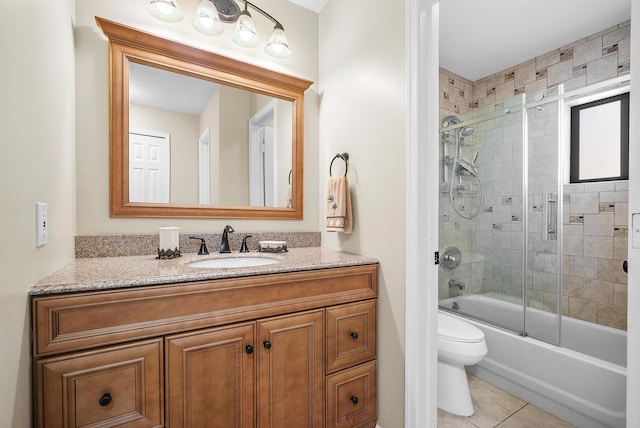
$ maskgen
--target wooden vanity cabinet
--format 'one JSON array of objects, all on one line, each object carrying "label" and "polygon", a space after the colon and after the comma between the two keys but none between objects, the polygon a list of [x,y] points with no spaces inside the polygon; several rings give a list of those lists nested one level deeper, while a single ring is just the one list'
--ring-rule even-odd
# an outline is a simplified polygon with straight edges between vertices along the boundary
[{"label": "wooden vanity cabinet", "polygon": [[[34,335],[34,426],[39,427],[146,427],[277,428],[281,427],[310,428],[374,428],[376,420],[375,387],[376,360],[375,345],[376,264],[312,271],[177,284],[59,295],[32,296]],[[189,307],[175,307],[187,301]]]}]

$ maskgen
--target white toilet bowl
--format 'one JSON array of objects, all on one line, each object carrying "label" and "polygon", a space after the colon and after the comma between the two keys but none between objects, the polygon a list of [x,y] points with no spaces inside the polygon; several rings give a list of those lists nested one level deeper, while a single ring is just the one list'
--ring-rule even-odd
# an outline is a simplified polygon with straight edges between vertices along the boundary
[{"label": "white toilet bowl", "polygon": [[438,311],[438,408],[453,414],[464,416],[471,416],[474,411],[465,370],[464,366],[478,363],[487,355],[487,348],[483,332],[471,324],[457,317]]}]

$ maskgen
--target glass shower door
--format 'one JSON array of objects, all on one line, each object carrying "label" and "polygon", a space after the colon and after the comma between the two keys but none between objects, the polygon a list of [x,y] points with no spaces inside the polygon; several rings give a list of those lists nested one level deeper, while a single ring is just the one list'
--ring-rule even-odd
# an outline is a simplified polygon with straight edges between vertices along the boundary
[{"label": "glass shower door", "polygon": [[[440,249],[445,255],[452,247],[460,252],[459,266],[449,269],[441,263],[439,279],[440,307],[520,333],[524,332],[525,243],[524,235],[526,190],[525,181],[525,119],[524,96],[517,96],[502,103],[480,108],[469,114],[443,120],[441,132],[442,147],[440,213]],[[476,168],[470,172],[468,163]]]},{"label": "glass shower door", "polygon": [[[561,306],[560,287],[562,275],[562,223],[561,208],[563,204],[562,187],[562,163],[563,155],[559,144],[563,125],[563,103],[555,94],[548,92],[540,101],[536,102],[542,96],[532,97],[526,108],[527,134],[526,176],[528,197],[527,212],[527,236],[525,304],[526,311],[524,332],[530,336],[555,344],[560,343],[560,320]],[[545,98],[552,98],[556,101],[542,102]],[[558,88],[549,91],[558,92]]]}]

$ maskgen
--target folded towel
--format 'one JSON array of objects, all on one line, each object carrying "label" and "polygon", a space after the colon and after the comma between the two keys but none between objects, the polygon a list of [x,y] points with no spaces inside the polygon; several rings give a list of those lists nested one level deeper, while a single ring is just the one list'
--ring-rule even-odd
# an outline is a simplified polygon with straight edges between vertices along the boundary
[{"label": "folded towel", "polygon": [[352,233],[352,210],[349,185],[346,175],[334,178],[329,178],[328,186],[327,207],[326,230],[329,232],[341,232],[347,234]]}]

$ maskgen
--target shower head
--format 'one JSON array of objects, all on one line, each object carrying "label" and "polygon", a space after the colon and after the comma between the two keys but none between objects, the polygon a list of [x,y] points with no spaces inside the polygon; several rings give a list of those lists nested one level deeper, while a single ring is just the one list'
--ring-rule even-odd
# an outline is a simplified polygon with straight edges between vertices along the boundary
[{"label": "shower head", "polygon": [[461,123],[461,121],[458,117],[454,116],[449,116],[445,118],[444,118],[442,123],[442,127],[444,128]]},{"label": "shower head", "polygon": [[473,134],[475,130],[473,127],[467,126],[468,127],[464,127],[460,128],[459,133],[459,135],[463,137],[467,137]]}]

